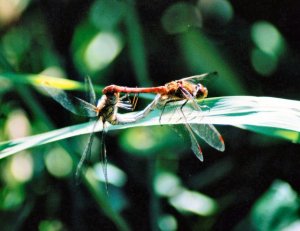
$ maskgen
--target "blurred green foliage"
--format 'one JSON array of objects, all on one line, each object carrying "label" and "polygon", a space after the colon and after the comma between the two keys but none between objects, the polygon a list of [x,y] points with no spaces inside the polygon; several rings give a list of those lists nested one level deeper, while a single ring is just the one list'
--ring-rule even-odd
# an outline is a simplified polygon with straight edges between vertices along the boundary
[{"label": "blurred green foliage", "polygon": [[[54,130],[58,127],[70,126],[86,120],[72,115],[36,89],[24,84],[28,82],[38,85],[38,76],[50,75],[80,81],[88,74],[96,85],[103,86],[113,83],[130,86],[146,86],[162,84],[186,76],[211,71],[218,71],[221,78],[208,84],[210,95],[235,95],[244,94],[299,99],[299,38],[297,34],[299,3],[238,1],[216,0],[183,1],[179,2],[161,1],[150,2],[113,0],[59,1],[1,0],[0,5],[0,75],[6,77],[0,79],[0,141],[6,141]],[[85,144],[85,137],[72,138],[53,144],[30,149],[0,161],[0,230],[119,230],[299,230],[299,146],[283,141],[228,127],[221,128],[226,144],[226,152],[222,154],[205,146],[206,159],[202,164],[192,155],[188,145],[173,132],[163,126],[154,128],[138,128],[115,132],[110,132],[106,140],[109,160],[109,196],[106,195],[101,168],[99,164],[99,139],[95,143],[91,157],[81,184],[77,186],[74,177],[74,170]],[[139,106],[143,108],[148,102],[142,99]],[[99,97],[101,88],[96,89]],[[77,90],[83,89],[79,84]]]}]

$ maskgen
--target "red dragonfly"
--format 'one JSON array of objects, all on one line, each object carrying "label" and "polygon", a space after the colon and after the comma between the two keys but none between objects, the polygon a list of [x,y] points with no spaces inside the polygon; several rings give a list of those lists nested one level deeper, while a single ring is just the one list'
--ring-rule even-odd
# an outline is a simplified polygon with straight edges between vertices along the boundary
[{"label": "red dragonfly", "polygon": [[78,177],[82,166],[87,157],[90,157],[91,149],[94,137],[94,131],[98,122],[101,121],[103,126],[102,136],[101,153],[101,158],[104,162],[103,169],[105,180],[107,186],[107,162],[105,140],[106,130],[105,123],[107,122],[114,125],[117,124],[123,124],[127,122],[125,117],[118,117],[118,108],[122,108],[130,111],[134,110],[137,100],[135,96],[132,102],[127,95],[120,97],[120,92],[108,93],[104,95],[103,94],[96,104],[96,95],[93,86],[89,77],[86,77],[86,84],[89,96],[89,102],[77,97],[71,95],[60,89],[51,86],[51,84],[47,82],[44,83],[43,88],[48,92],[50,96],[65,108],[73,113],[78,115],[96,119],[89,136],[88,141],[80,160],[77,166],[76,173],[76,177]]},{"label": "red dragonfly", "polygon": [[203,156],[201,148],[196,138],[198,136],[214,148],[220,151],[225,151],[225,146],[223,138],[214,126],[210,124],[199,124],[189,123],[183,111],[183,107],[190,101],[193,110],[201,111],[201,106],[198,105],[196,100],[198,100],[206,98],[208,94],[207,88],[200,83],[202,81],[207,78],[210,78],[217,75],[216,71],[211,73],[208,73],[184,78],[167,83],[163,86],[143,88],[135,88],[113,85],[108,86],[103,89],[103,94],[116,93],[124,93],[128,94],[133,93],[137,94],[140,93],[152,93],[157,94],[156,98],[142,111],[137,114],[135,119],[137,120],[145,117],[153,110],[159,106],[163,106],[160,119],[167,104],[176,101],[185,101],[181,104],[180,109],[184,122],[184,126],[190,137],[191,141],[191,149],[200,160],[203,161]]}]

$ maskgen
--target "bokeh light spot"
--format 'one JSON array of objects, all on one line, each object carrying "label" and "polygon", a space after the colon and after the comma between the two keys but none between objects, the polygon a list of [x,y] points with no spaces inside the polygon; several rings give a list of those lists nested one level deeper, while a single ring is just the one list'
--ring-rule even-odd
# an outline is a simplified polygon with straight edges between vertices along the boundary
[{"label": "bokeh light spot", "polygon": [[125,2],[121,1],[95,1],[93,5],[91,6],[90,15],[90,20],[98,29],[103,30],[103,29],[107,30],[111,30],[116,27],[121,20],[124,15],[126,7],[124,6]]},{"label": "bokeh light spot", "polygon": [[171,34],[180,33],[187,31],[190,27],[201,27],[202,23],[202,18],[200,13],[195,6],[192,5],[187,3],[182,2],[178,2],[170,6],[164,13],[161,20],[162,25],[166,32]]},{"label": "bokeh light spot", "polygon": [[299,220],[299,198],[296,191],[286,182],[279,180],[275,180],[269,188],[254,204],[251,210],[249,217],[253,226],[254,230],[286,230],[282,229],[294,221]]},{"label": "bokeh light spot", "polygon": [[42,220],[39,224],[39,231],[54,231],[65,230],[65,227],[64,227],[62,222],[58,220]]},{"label": "bokeh light spot", "polygon": [[17,19],[26,8],[28,5],[30,1],[31,0],[0,0],[0,26],[8,24],[12,22]]},{"label": "bokeh light spot", "polygon": [[229,22],[232,18],[234,13],[233,14],[233,9],[230,3],[226,0],[199,0],[198,2],[198,6],[200,10],[203,15],[205,21],[206,20],[213,21],[223,25]]},{"label": "bokeh light spot", "polygon": [[[175,150],[177,151],[182,150],[183,146],[182,143],[182,139],[179,138],[169,126],[158,126],[150,127],[144,126],[146,127],[138,127],[126,130],[122,134],[120,142],[121,147],[128,153],[140,156],[144,156],[162,153],[163,151],[168,150]],[[165,138],[168,137],[168,139]]]},{"label": "bokeh light spot", "polygon": [[175,195],[182,189],[180,181],[178,177],[177,176],[170,173],[165,172],[157,175],[155,179],[154,186],[156,193],[161,196],[171,197],[171,196]]},{"label": "bokeh light spot", "polygon": [[46,167],[49,173],[54,176],[59,178],[68,176],[72,171],[72,165],[73,163],[71,158],[63,149],[59,148],[54,148],[46,155],[45,160]]},{"label": "bokeh light spot", "polygon": [[177,222],[177,221],[174,216],[167,214],[160,216],[158,223],[158,225],[161,231],[172,231],[177,230],[178,225]]},{"label": "bokeh light spot", "polygon": [[115,35],[111,33],[105,32],[101,32],[96,35],[91,41],[88,45],[85,51],[84,55],[84,59],[87,66],[90,70],[91,71],[98,71],[104,68],[115,59],[116,56],[118,55],[122,48],[121,40]]},{"label": "bokeh light spot", "polygon": [[281,55],[283,53],[284,49],[284,41],[282,36],[275,26],[274,27],[271,23],[264,21],[260,21],[255,23],[254,23],[251,29],[251,35],[252,39],[258,48],[270,55],[277,56]]},{"label": "bokeh light spot", "polygon": [[257,49],[253,49],[251,53],[251,59],[252,65],[255,70],[255,71],[264,76],[268,76],[272,74],[277,68],[278,61],[276,57],[270,55],[256,48]]},{"label": "bokeh light spot", "polygon": [[15,139],[25,137],[30,134],[30,124],[28,119],[26,116],[24,111],[19,109],[12,111],[10,114],[6,124],[6,131],[10,139]]},{"label": "bokeh light spot", "polygon": [[[126,174],[122,170],[115,166],[110,164],[107,164],[107,168],[108,182],[113,185],[119,187],[120,187],[124,186],[127,180],[127,178]],[[97,179],[103,182],[105,182],[105,179],[103,170],[103,163],[97,163],[94,167],[95,172],[96,176]]]},{"label": "bokeh light spot", "polygon": [[187,190],[183,190],[182,192],[173,197],[169,199],[171,204],[178,210],[184,212],[192,213],[197,214],[203,216],[209,216],[213,214],[217,211],[217,205],[215,201],[205,195],[201,194],[200,193]]},{"label": "bokeh light spot", "polygon": [[9,210],[17,208],[22,204],[25,199],[26,194],[25,193],[23,189],[23,187],[13,187],[5,186],[2,188],[0,188],[0,209],[3,210]]},{"label": "bokeh light spot", "polygon": [[150,149],[151,152],[151,150],[156,144],[156,139],[148,128],[134,128],[126,131],[125,132],[122,137],[121,144],[127,151],[136,153],[137,152],[138,152],[142,155],[147,154]]},{"label": "bokeh light spot", "polygon": [[30,154],[25,152],[26,153],[23,152],[13,157],[10,166],[10,168],[12,175],[17,181],[22,183],[25,182],[29,181],[32,177],[33,173],[33,160]]}]

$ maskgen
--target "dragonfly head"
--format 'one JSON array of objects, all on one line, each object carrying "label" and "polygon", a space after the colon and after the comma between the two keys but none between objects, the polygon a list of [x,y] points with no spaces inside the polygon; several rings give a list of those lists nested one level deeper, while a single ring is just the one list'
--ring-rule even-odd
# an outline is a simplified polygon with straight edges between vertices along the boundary
[{"label": "dragonfly head", "polygon": [[114,105],[118,102],[119,96],[118,98],[118,93],[109,93],[102,95],[102,97],[98,100],[97,105],[98,111],[100,111],[105,107],[109,106]]},{"label": "dragonfly head", "polygon": [[106,98],[106,105],[114,105],[118,102],[120,93],[114,92],[109,92],[105,94]]},{"label": "dragonfly head", "polygon": [[195,93],[194,96],[195,98],[200,99],[206,98],[208,94],[208,92],[207,88],[202,85],[203,84],[198,83],[196,86],[196,89],[194,93]]}]

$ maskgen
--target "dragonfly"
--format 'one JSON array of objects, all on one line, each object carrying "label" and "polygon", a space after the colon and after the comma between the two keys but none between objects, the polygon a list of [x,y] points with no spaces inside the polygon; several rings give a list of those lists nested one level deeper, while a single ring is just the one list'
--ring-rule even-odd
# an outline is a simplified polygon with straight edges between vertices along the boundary
[{"label": "dragonfly", "polygon": [[48,82],[46,80],[43,84],[43,87],[53,99],[66,109],[75,114],[81,116],[88,117],[95,120],[88,138],[88,141],[77,167],[75,175],[78,179],[82,166],[86,160],[90,155],[96,126],[100,120],[102,122],[103,128],[101,140],[101,158],[103,162],[103,171],[105,179],[106,187],[107,188],[108,177],[107,172],[107,160],[105,140],[105,136],[107,131],[105,126],[106,122],[107,122],[113,125],[119,124],[123,124],[127,123],[126,117],[118,117],[118,109],[121,108],[126,110],[133,111],[136,105],[137,101],[137,97],[134,97],[131,101],[128,95],[123,95],[122,98],[118,92],[103,94],[97,103],[96,99],[96,95],[91,81],[89,77],[86,77],[85,81],[89,100],[89,102],[87,101],[69,94],[62,90],[54,87]]},{"label": "dragonfly", "polygon": [[201,106],[198,105],[197,100],[204,100],[208,95],[208,89],[200,83],[206,79],[217,76],[217,71],[200,75],[196,75],[169,82],[162,86],[139,88],[129,87],[114,85],[109,85],[103,89],[103,94],[122,93],[128,94],[132,93],[136,94],[141,93],[152,93],[157,95],[153,101],[143,110],[135,115],[135,121],[145,117],[156,108],[163,108],[159,120],[160,120],[167,105],[173,102],[182,101],[180,105],[180,110],[181,116],[184,121],[184,128],[189,135],[191,142],[191,149],[199,160],[203,162],[203,153],[196,137],[199,137],[214,148],[220,151],[225,151],[225,144],[221,135],[215,127],[211,124],[199,124],[189,123],[187,118],[183,110],[184,106],[189,102],[190,102],[192,109],[198,111],[202,111]]}]

